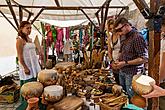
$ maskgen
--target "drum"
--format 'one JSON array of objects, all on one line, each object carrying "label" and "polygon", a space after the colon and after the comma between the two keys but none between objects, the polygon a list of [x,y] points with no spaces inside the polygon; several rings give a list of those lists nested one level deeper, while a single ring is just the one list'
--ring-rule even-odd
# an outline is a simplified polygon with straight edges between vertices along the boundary
[{"label": "drum", "polygon": [[57,71],[52,69],[46,69],[48,70],[43,70],[38,73],[38,78],[39,82],[40,82],[45,86],[55,85],[57,81],[58,75],[57,76]]},{"label": "drum", "polygon": [[51,85],[53,86],[48,86],[44,88],[44,97],[46,101],[52,102],[56,102],[62,99],[63,95],[63,87],[58,85]]},{"label": "drum", "polygon": [[40,97],[43,91],[43,85],[39,82],[35,82],[37,81],[33,82],[29,82],[24,84],[21,88],[21,92],[20,92],[22,96],[26,99],[32,98],[35,97]]}]

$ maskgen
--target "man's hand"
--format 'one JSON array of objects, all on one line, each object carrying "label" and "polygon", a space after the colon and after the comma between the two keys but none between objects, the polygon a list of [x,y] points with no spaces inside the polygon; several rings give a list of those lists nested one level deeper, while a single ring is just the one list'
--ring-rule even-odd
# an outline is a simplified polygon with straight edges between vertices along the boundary
[{"label": "man's hand", "polygon": [[114,61],[111,63],[112,69],[117,70],[116,63]]},{"label": "man's hand", "polygon": [[165,96],[165,89],[162,88],[152,83],[149,84],[153,87],[153,91],[150,93],[146,95],[141,95],[145,98],[151,98],[156,97]]},{"label": "man's hand", "polygon": [[126,61],[121,61],[119,62],[115,62],[114,65],[115,70],[116,69],[120,69],[126,65],[125,62]]}]

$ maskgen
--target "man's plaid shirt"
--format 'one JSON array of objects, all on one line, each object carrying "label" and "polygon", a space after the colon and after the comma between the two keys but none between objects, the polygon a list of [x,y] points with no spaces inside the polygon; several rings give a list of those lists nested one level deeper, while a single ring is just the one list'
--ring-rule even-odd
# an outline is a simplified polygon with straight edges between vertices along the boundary
[{"label": "man's plaid shirt", "polygon": [[[148,52],[146,44],[144,38],[134,29],[133,28],[130,32],[125,35],[125,39],[121,41],[120,53],[119,60],[120,61],[128,61],[133,60],[139,57],[145,58],[148,59]],[[139,64],[141,65],[133,65],[123,66],[125,67],[121,68],[121,71],[129,74],[135,74],[141,72],[143,68],[144,64]]]}]

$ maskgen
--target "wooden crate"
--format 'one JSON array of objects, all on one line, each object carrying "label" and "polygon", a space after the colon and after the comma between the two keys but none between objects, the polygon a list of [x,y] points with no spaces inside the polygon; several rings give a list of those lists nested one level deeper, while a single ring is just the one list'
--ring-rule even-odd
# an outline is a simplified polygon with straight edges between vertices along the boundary
[{"label": "wooden crate", "polygon": [[0,103],[13,103],[17,101],[19,99],[20,95],[20,87],[15,88],[17,89],[12,89],[4,92],[0,94]]}]

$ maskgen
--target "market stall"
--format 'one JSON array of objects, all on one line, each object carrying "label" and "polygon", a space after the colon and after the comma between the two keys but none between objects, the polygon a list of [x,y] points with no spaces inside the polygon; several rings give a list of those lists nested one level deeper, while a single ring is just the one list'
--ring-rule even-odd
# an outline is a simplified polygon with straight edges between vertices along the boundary
[{"label": "market stall", "polygon": [[87,108],[91,109],[102,110],[120,109],[125,104],[127,104],[128,100],[126,95],[124,94],[121,86],[115,84],[113,77],[109,75],[109,71],[108,70],[98,69],[88,69],[83,70],[83,68],[79,65],[77,65],[73,62],[62,62],[57,64],[56,64],[55,68],[48,70],[42,70],[38,75],[39,82],[31,82],[24,84],[21,88],[21,94],[26,98],[29,100],[29,98],[35,97],[42,98],[39,100],[43,100],[40,103],[45,106],[49,109],[53,109],[76,110],[79,108],[83,109]]},{"label": "market stall", "polygon": [[[33,24],[37,18],[42,16],[43,18],[48,15],[52,15],[50,10],[60,10],[64,11],[62,13],[66,12],[63,10],[76,10],[76,14],[75,15],[77,19],[80,12],[84,14],[87,19],[91,22],[92,25],[91,28],[92,31],[94,27],[97,27],[95,23],[91,20],[92,17],[96,15],[97,18],[102,18],[97,20],[100,25],[99,27],[101,39],[101,49],[98,53],[98,51],[92,51],[93,48],[91,48],[91,53],[90,57],[87,53],[84,54],[85,62],[87,66],[81,65],[73,66],[65,68],[64,69],[65,65],[65,64],[61,64],[62,66],[61,67],[59,63],[59,68],[56,64],[55,70],[59,74],[57,83],[56,79],[51,80],[48,82],[49,86],[56,83],[62,87],[63,87],[62,91],[64,91],[64,92],[62,96],[67,96],[69,92],[70,93],[71,93],[82,98],[85,94],[89,95],[100,95],[105,91],[103,90],[96,90],[99,88],[106,89],[110,86],[112,87],[112,91],[107,93],[112,93],[112,94],[100,96],[101,100],[103,101],[100,101],[99,105],[104,108],[108,103],[108,107],[114,106],[120,106],[126,103],[126,99],[125,96],[122,96],[112,97],[116,95],[113,91],[114,83],[112,83],[111,76],[108,75],[110,74],[106,74],[106,70],[100,68],[102,67],[97,65],[102,62],[103,53],[104,45],[105,36],[104,33],[105,27],[105,23],[107,16],[111,13],[108,13],[109,5],[116,4],[119,2],[119,6],[113,6],[110,8],[121,8],[121,13],[120,11],[118,15],[120,15],[123,10],[128,9],[127,4],[125,7],[125,4],[120,1],[116,2],[110,0],[104,1],[94,2],[96,6],[93,6],[92,2],[91,1],[85,2],[91,4],[92,4],[92,6],[90,7],[86,7],[85,8],[86,4],[82,6],[76,7],[67,7],[69,3],[73,3],[71,2],[65,2],[63,5],[63,2],[59,2],[58,0],[55,0],[55,5],[56,3],[57,7],[53,7],[48,5],[43,7],[41,3],[36,2],[37,5],[33,5],[36,3],[32,2],[33,7],[27,3],[20,2],[18,3],[16,1],[12,0],[12,5],[10,1],[11,0],[4,2],[6,3],[0,6],[3,7],[3,12],[4,10],[6,14],[10,10],[13,16],[16,26],[14,25],[9,21],[16,30],[19,24],[15,16],[19,13],[20,21],[21,23],[23,15],[22,10],[24,10],[29,13],[24,15],[24,16],[28,17],[28,21],[31,17],[31,15],[35,14],[34,18],[30,20],[32,24]],[[160,22],[155,22],[160,20],[160,17],[158,20],[157,15],[158,5],[161,5],[154,1],[154,0],[150,2],[151,4],[151,8],[150,10],[148,6],[146,2],[147,1],[141,0],[140,1],[134,0],[135,3],[143,15],[146,19],[154,20],[154,29],[151,31],[150,44],[151,45],[149,49],[151,55],[151,59],[149,59],[149,75],[150,75],[156,79],[156,83],[159,84],[159,75],[154,73],[158,73],[159,63],[159,50],[160,50],[159,45],[160,42],[155,42],[159,40],[160,34],[160,30],[156,30],[156,26],[160,25]],[[87,90],[83,88],[87,86],[83,84],[89,84],[92,88],[90,92],[90,94],[86,93],[88,91]],[[158,100],[154,100],[153,103],[153,110],[158,109]],[[92,14],[94,10],[93,11],[89,11],[90,13],[85,13],[89,10],[83,11],[86,9],[98,9],[96,13]],[[135,7],[132,3],[127,1],[126,3],[130,4],[129,7]],[[27,9],[33,9],[31,8],[36,8],[36,9],[33,14],[31,10],[31,12]],[[17,8],[15,12],[14,14],[13,7],[17,7],[19,6],[19,12]],[[69,16],[63,15],[62,18],[66,20]],[[56,104],[52,106],[54,107],[58,106],[57,107],[61,104],[59,103]],[[98,7],[97,8],[97,3],[99,4],[103,4],[102,6]],[[46,59],[46,52],[44,52],[44,59]],[[90,102],[91,106],[93,106],[91,103],[97,104],[94,102]],[[91,97],[85,97],[88,99],[92,99]],[[6,10],[7,5],[9,8],[9,10]],[[64,100],[64,102],[69,99],[62,99]],[[4,15],[1,10],[2,15],[5,17],[5,15]],[[56,15],[51,17],[53,18],[57,16]],[[80,14],[79,18],[83,17]],[[150,71],[153,70],[150,68],[154,68],[154,71]],[[97,99],[99,98],[95,97],[93,99]],[[44,10],[45,13],[41,14]],[[42,36],[46,36],[43,30],[44,35]],[[152,7],[156,7],[153,10]],[[109,81],[110,80],[107,85],[107,80]],[[108,99],[104,98],[108,96]],[[49,14],[45,12],[50,12]],[[98,13],[101,11],[101,14]],[[118,102],[122,102],[123,103],[118,103]],[[163,0],[161,3],[163,4]],[[36,13],[36,11],[38,12],[40,13]],[[158,37],[154,37],[154,35],[156,36]],[[91,38],[91,42],[93,42],[92,40]],[[70,65],[71,64],[67,64],[66,65]],[[60,96],[59,101],[61,98]],[[78,104],[81,105],[82,103]],[[51,1],[50,4],[52,4]],[[93,43],[90,44],[93,45]],[[113,12],[115,11],[110,11]],[[55,13],[57,12],[52,12]],[[59,18],[60,19],[61,15]],[[96,68],[97,70],[94,69]],[[102,76],[101,78],[99,77]],[[50,104],[45,104],[48,105]]]}]

